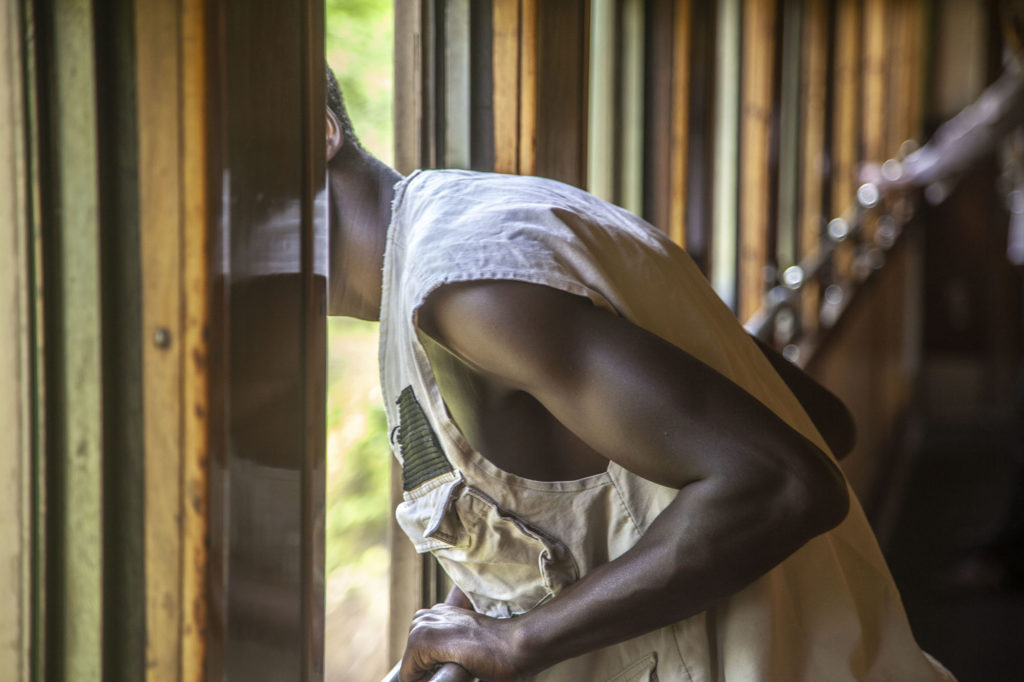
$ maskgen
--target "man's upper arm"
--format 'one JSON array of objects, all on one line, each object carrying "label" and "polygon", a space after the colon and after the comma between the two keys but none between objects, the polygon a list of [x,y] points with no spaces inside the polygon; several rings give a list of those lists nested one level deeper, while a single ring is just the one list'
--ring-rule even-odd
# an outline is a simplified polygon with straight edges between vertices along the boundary
[{"label": "man's upper arm", "polygon": [[833,465],[822,452],[739,386],[673,345],[578,296],[538,285],[505,281],[486,281],[446,286],[431,295],[420,314],[420,328],[481,373],[514,389],[526,391],[542,403],[558,420],[599,453],[649,480],[678,488],[713,475],[726,473],[733,478],[770,486],[782,477],[794,477],[815,495],[843,485]]}]

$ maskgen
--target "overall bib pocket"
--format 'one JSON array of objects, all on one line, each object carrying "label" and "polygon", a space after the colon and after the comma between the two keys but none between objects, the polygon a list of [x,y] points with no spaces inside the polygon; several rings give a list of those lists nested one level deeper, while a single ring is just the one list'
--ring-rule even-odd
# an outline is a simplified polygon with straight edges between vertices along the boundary
[{"label": "overall bib pocket", "polygon": [[426,491],[410,491],[396,511],[398,522],[420,552],[431,551],[454,582],[469,598],[477,612],[494,617],[508,617],[526,612],[551,598],[579,578],[578,566],[565,544],[501,507],[485,493],[464,483],[460,476],[450,481],[440,482]]}]

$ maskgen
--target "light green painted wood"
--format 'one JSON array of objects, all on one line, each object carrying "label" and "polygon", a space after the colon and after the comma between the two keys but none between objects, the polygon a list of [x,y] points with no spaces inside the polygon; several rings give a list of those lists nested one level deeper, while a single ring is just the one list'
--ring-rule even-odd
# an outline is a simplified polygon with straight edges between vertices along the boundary
[{"label": "light green painted wood", "polygon": [[102,679],[102,415],[97,131],[92,2],[88,0],[58,0],[54,10],[55,121],[52,132],[56,142],[55,172],[58,188],[58,210],[54,215],[60,236],[60,314],[63,337],[60,341],[62,376],[56,378],[62,402],[63,439],[51,452],[60,452],[64,487],[59,512],[63,515],[62,555],[50,559],[62,562],[64,679],[83,682]]},{"label": "light green painted wood", "polygon": [[720,0],[717,26],[716,97],[715,105],[714,166],[711,271],[710,279],[719,296],[735,310],[737,270],[736,257],[738,226],[740,67],[742,45],[740,0]]},{"label": "light green painted wood", "polygon": [[0,8],[0,152],[0,316],[0,420],[0,433],[4,434],[4,447],[0,448],[0,590],[6,597],[0,601],[0,669],[13,680],[29,680],[31,666],[32,554],[32,340],[29,310],[31,289],[25,148],[24,91],[19,3],[11,2]]},{"label": "light green painted wood", "polygon": [[470,117],[470,0],[448,0],[444,4],[445,18],[445,167],[469,169],[471,164]]},{"label": "light green painted wood", "polygon": [[622,50],[623,72],[622,95],[621,157],[622,189],[621,206],[637,215],[642,215],[644,194],[644,152],[645,24],[645,0],[623,0]]},{"label": "light green painted wood", "polygon": [[613,128],[615,117],[614,82],[615,0],[591,0],[588,116],[587,188],[590,193],[609,201],[613,201],[614,181],[613,157],[615,140]]}]

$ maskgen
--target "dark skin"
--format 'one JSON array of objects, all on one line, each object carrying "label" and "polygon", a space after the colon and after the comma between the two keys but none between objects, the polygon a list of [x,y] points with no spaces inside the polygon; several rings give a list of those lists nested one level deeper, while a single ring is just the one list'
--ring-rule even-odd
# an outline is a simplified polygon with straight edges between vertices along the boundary
[{"label": "dark skin", "polygon": [[[446,603],[416,613],[399,675],[402,682],[427,679],[445,662],[444,679],[516,680],[537,673],[567,658],[623,641],[699,613],[758,578],[812,538],[840,523],[849,508],[845,483],[828,456],[737,385],[677,347],[579,297],[545,287],[510,281],[484,281],[446,286],[432,294],[418,313],[418,328],[448,408],[474,448],[502,469],[531,478],[552,480],[577,478],[604,471],[610,460],[647,479],[680,490],[631,551],[594,570],[546,604],[512,619],[495,619],[475,613],[457,589]],[[331,313],[376,317],[379,312],[380,270],[389,206],[397,174],[356,150],[346,151],[333,115],[328,114],[328,145],[333,245]],[[818,425],[841,447],[853,442],[847,413],[840,411]],[[805,375],[792,374],[797,385],[818,386]],[[355,253],[338,255],[339,244]]]}]

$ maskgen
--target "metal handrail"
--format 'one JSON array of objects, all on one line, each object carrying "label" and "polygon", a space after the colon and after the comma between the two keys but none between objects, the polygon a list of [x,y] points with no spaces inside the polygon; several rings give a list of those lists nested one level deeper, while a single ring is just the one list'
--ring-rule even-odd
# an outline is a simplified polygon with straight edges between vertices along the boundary
[{"label": "metal handrail", "polygon": [[[764,341],[769,341],[780,312],[794,309],[806,283],[817,277],[830,262],[840,244],[862,237],[865,218],[869,215],[878,213],[885,197],[878,185],[868,182],[859,186],[847,210],[827,223],[818,247],[795,264],[782,271],[778,278],[780,282],[765,293],[763,305],[743,324],[748,332]],[[892,210],[878,216],[878,226],[872,243],[854,257],[853,278],[854,287],[858,287],[885,264],[885,255],[897,242],[905,226],[914,215],[914,207],[908,196],[898,196]],[[823,294],[823,309],[819,310],[820,321],[826,328],[834,325],[852,300],[856,289],[844,291],[841,284],[831,284]],[[790,361],[799,362],[799,347],[789,343],[782,351]],[[885,165],[900,164],[895,160],[889,160]]]}]

